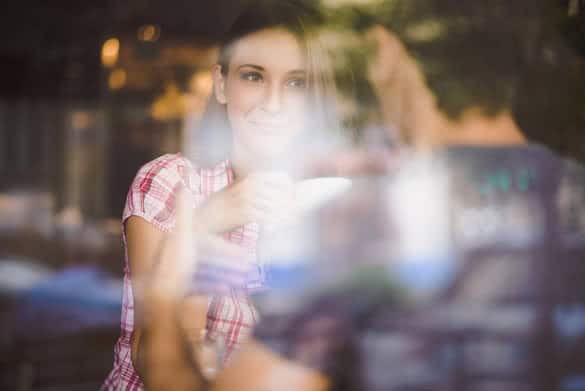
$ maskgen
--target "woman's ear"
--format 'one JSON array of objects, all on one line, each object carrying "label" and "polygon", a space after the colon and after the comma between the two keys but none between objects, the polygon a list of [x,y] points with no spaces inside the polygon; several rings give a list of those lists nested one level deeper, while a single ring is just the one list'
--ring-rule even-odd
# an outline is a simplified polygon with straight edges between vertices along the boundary
[{"label": "woman's ear", "polygon": [[225,78],[222,72],[222,65],[216,64],[213,68],[214,91],[217,101],[221,104],[226,104],[227,100],[225,92]]}]

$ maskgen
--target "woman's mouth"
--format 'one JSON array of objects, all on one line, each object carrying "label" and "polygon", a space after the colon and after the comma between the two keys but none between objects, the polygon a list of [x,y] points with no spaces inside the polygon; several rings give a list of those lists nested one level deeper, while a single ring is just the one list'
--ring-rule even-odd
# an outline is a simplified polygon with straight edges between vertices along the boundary
[{"label": "woman's mouth", "polygon": [[256,129],[267,131],[272,131],[279,130],[285,128],[286,124],[285,122],[275,122],[255,121],[249,121],[250,125]]}]

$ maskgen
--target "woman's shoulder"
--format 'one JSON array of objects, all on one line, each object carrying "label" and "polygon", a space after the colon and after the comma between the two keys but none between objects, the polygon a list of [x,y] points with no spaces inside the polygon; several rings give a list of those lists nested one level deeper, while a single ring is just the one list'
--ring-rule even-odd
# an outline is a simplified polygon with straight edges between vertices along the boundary
[{"label": "woman's shoulder", "polygon": [[169,154],[169,153],[161,156],[146,163],[140,168],[139,172],[150,172],[159,173],[163,172],[172,173],[190,173],[200,175],[204,173],[208,173],[208,175],[216,175],[227,172],[231,169],[231,163],[229,159],[219,161],[212,164],[202,165],[189,159],[180,153]]},{"label": "woman's shoulder", "polygon": [[199,173],[190,160],[177,152],[176,154],[166,154],[159,157],[144,164],[139,170],[134,182],[134,186],[138,185],[139,188],[144,191],[153,181],[162,182],[173,189],[178,183],[183,183],[186,187],[191,188],[198,182]]},{"label": "woman's shoulder", "polygon": [[194,169],[193,163],[188,159],[180,153],[176,153],[172,154],[168,153],[158,157],[146,163],[140,168],[139,172],[151,172],[153,171],[158,172],[169,171],[171,172],[176,171],[180,171],[184,169]]},{"label": "woman's shoulder", "polygon": [[133,215],[140,216],[165,231],[171,230],[174,225],[174,212],[176,195],[183,190],[187,190],[196,195],[200,192],[200,180],[197,172],[190,160],[180,154],[166,154],[148,162],[141,167],[133,181],[127,196],[126,203],[123,214],[123,221]]}]

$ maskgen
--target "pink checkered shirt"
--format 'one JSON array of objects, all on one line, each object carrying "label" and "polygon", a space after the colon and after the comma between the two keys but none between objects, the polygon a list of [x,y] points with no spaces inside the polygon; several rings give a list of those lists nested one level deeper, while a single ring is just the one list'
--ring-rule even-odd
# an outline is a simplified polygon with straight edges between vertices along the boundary
[{"label": "pink checkered shirt", "polygon": [[[175,223],[175,200],[178,190],[185,188],[192,192],[194,205],[198,205],[213,193],[219,191],[234,181],[234,176],[229,161],[224,161],[210,169],[195,168],[189,160],[179,155],[167,154],[143,166],[136,176],[129,190],[123,215],[123,223],[131,216],[139,216],[165,232],[171,231]],[[210,338],[223,338],[226,346],[226,358],[251,335],[252,327],[256,324],[257,314],[248,296],[235,290],[228,296],[211,296],[207,319],[207,331]],[[126,251],[124,274],[124,285],[121,321],[121,334],[114,348],[115,355],[113,368],[103,385],[101,390],[142,390],[144,386],[131,361],[131,338],[134,327],[134,308],[131,275]],[[227,239],[248,249],[251,256],[255,257],[258,234],[258,224],[251,223],[225,234]],[[126,238],[124,232],[123,239],[126,247]]]}]

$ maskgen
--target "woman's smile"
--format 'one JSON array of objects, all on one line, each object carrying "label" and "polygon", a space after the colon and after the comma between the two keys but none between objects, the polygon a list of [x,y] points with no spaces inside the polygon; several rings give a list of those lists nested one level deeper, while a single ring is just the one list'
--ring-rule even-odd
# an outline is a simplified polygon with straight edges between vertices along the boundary
[{"label": "woman's smile", "polygon": [[284,130],[286,127],[286,121],[265,121],[251,120],[247,122],[253,127],[259,130],[264,131],[269,131]]},{"label": "woman's smile", "polygon": [[257,32],[249,35],[234,44],[229,69],[216,69],[216,90],[218,100],[226,105],[227,116],[233,133],[234,155],[235,160],[251,162],[257,162],[261,167],[268,161],[283,157],[283,154],[304,129],[307,122],[307,73],[304,52],[296,37],[288,31],[278,28],[274,28]]}]

